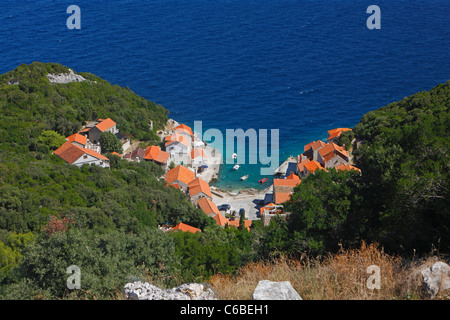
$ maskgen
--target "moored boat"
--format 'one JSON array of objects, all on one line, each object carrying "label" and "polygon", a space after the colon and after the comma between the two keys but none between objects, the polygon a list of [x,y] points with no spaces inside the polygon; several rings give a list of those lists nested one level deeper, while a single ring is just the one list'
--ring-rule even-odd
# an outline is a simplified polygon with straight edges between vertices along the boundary
[{"label": "moored boat", "polygon": [[247,179],[249,176],[248,174],[245,175],[240,178],[241,181],[242,179],[242,181]]},{"label": "moored boat", "polygon": [[267,182],[267,178],[263,178],[259,180],[259,183],[263,183]]}]

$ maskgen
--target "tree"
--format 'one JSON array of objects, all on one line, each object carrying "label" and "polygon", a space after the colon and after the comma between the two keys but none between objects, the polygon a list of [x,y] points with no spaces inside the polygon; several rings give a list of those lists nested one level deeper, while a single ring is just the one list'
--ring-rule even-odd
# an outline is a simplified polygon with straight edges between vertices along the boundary
[{"label": "tree", "polygon": [[66,141],[65,137],[52,130],[47,130],[42,132],[38,139],[38,142],[42,144],[46,145],[52,150],[59,148],[62,144],[66,142]]},{"label": "tree", "polygon": [[121,141],[112,133],[110,132],[105,132],[100,135],[99,141],[101,146],[102,153],[109,153],[116,152],[120,154],[122,154],[123,153]]},{"label": "tree", "polygon": [[303,243],[297,250],[307,250],[314,254],[320,254],[326,251],[333,251],[337,250],[339,241],[343,239],[353,240],[351,233],[344,232],[348,216],[352,213],[353,208],[357,206],[358,194],[357,181],[360,173],[353,171],[341,171],[337,172],[334,170],[327,172],[320,170],[302,180],[302,182],[296,189],[290,200],[285,205],[285,210],[291,213],[288,226],[291,233],[296,234],[297,244]]},{"label": "tree", "polygon": [[[160,286],[173,285],[170,280],[178,261],[174,253],[174,244],[171,238],[159,230],[143,229],[139,234],[131,234],[120,231],[115,231],[102,234],[95,233],[91,230],[83,230],[71,229],[65,232],[55,232],[52,237],[41,237],[37,242],[27,246],[16,272],[36,285],[43,291],[49,292],[55,298],[63,298],[66,294],[79,295],[87,294],[84,298],[108,299],[123,289],[124,284],[132,279],[143,279],[147,276],[154,278],[154,283]],[[69,265],[75,265],[80,268],[82,276],[81,281],[82,291],[76,290],[72,293],[67,289],[66,282],[69,276],[66,272]],[[168,283],[164,283],[163,279],[168,279]],[[14,257],[9,252],[9,256]]]},{"label": "tree", "polygon": [[63,219],[58,219],[54,216],[51,216],[49,221],[47,225],[43,227],[41,231],[45,233],[48,237],[52,236],[55,232],[64,232],[68,230],[70,226],[70,225],[75,223],[76,222],[66,217],[62,218]]},{"label": "tree", "polygon": [[19,251],[15,249],[8,246],[2,242],[0,242],[0,284],[3,280],[6,276],[7,276],[11,269],[13,269],[19,262],[22,257],[22,256]]},{"label": "tree", "polygon": [[241,213],[240,215],[239,224],[239,228],[240,230],[245,229],[245,210],[243,209],[239,212]]}]

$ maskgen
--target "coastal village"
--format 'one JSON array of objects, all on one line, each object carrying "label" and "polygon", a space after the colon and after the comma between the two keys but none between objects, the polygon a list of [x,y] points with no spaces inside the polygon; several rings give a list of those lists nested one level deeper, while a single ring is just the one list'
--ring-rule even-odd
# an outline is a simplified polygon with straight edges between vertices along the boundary
[{"label": "coastal village", "polygon": [[[139,141],[133,142],[126,136],[120,133],[115,122],[108,118],[89,122],[78,132],[66,138],[66,142],[53,152],[69,164],[80,166],[93,164],[106,168],[110,168],[110,160],[102,151],[100,137],[102,133],[109,132],[115,135],[122,145],[123,154],[115,152],[110,153],[128,161],[150,161],[162,167],[166,174],[160,179],[164,179],[167,188],[175,188],[186,194],[194,205],[201,209],[205,214],[213,218],[220,227],[244,227],[249,230],[254,220],[262,220],[263,225],[268,225],[274,216],[288,217],[290,213],[283,210],[283,205],[294,192],[294,188],[300,184],[303,178],[320,170],[327,171],[332,169],[362,171],[354,166],[352,156],[342,147],[335,143],[342,133],[352,129],[346,128],[338,128],[328,131],[328,138],[326,142],[319,140],[308,143],[301,154],[296,157],[290,157],[275,170],[273,184],[262,190],[242,190],[237,193],[231,193],[210,186],[210,182],[218,178],[222,156],[217,150],[198,138],[189,126],[169,119],[164,129],[157,132],[163,147],[152,145],[145,148],[140,147]],[[165,232],[175,231],[200,232],[202,230],[181,222],[176,225],[165,224],[158,227]]]}]

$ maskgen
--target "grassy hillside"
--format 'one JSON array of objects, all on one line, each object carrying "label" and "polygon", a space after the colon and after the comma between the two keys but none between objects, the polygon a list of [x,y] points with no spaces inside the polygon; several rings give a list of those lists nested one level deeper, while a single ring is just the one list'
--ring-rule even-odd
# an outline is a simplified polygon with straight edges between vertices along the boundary
[{"label": "grassy hillside", "polygon": [[[304,257],[303,259],[288,259],[284,255],[272,261],[260,261],[250,263],[238,270],[237,274],[232,276],[220,274],[213,276],[209,282],[218,293],[221,300],[251,300],[254,291],[260,280],[280,281],[288,281],[304,300],[416,300],[429,299],[429,295],[425,291],[422,284],[421,270],[428,268],[443,258],[432,254],[421,259],[413,258],[405,259],[401,257],[385,253],[378,244],[367,244],[363,242],[360,247],[351,249],[342,248],[337,253],[327,256],[322,259]],[[381,269],[380,288],[368,289],[367,282],[371,274],[367,272],[367,268],[374,265]],[[439,292],[434,300],[450,300],[449,290]]]}]

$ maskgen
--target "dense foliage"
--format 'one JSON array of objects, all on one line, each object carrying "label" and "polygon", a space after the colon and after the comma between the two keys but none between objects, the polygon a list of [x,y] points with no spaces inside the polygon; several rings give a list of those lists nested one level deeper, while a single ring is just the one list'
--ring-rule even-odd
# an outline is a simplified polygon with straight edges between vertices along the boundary
[{"label": "dense foliage", "polygon": [[362,175],[349,176],[344,173],[327,175],[317,174],[303,180],[288,207],[294,213],[290,227],[293,235],[301,234],[302,248],[317,252],[332,251],[336,249],[339,241],[351,245],[362,239],[382,243],[387,250],[405,254],[430,251],[433,245],[442,252],[450,251],[449,169],[450,133],[450,81],[427,92],[421,92],[364,115],[351,134],[344,135],[339,143],[349,142],[354,137],[353,153],[356,166],[362,170]]},{"label": "dense foliage", "polygon": [[108,82],[92,74],[79,72],[87,81],[64,84],[51,84],[47,78],[47,74],[68,73],[68,68],[59,64],[35,62],[29,65],[22,64],[15,69],[0,76],[0,100],[1,120],[0,135],[2,139],[0,143],[14,143],[39,149],[40,144],[37,140],[43,130],[52,130],[66,137],[79,130],[84,121],[89,121],[109,117],[115,121],[121,133],[130,135],[139,140],[157,140],[155,133],[148,128],[152,120],[154,130],[162,129],[167,120],[168,111],[161,106],[140,97],[127,88],[109,84]]},{"label": "dense foliage", "polygon": [[[0,297],[18,299],[42,297],[47,298],[82,296],[88,298],[112,298],[129,279],[151,279],[159,285],[174,285],[180,282],[208,277],[217,271],[230,272],[252,257],[250,235],[247,230],[224,230],[216,226],[215,221],[193,205],[185,195],[175,188],[168,187],[159,179],[165,174],[162,168],[150,162],[129,162],[109,153],[111,169],[94,166],[74,167],[51,153],[65,141],[65,137],[76,132],[85,120],[110,117],[116,121],[120,131],[151,143],[155,133],[149,130],[148,123],[152,120],[156,131],[167,119],[165,110],[125,89],[113,86],[93,75],[81,74],[95,84],[87,82],[51,85],[45,77],[47,73],[67,72],[67,68],[57,64],[34,63],[28,66],[23,65],[0,77],[1,88],[0,93],[0,238]],[[82,292],[68,292],[66,285],[66,268],[71,265],[79,266],[82,273]],[[158,230],[157,226],[166,223],[176,224],[182,222],[204,230],[200,235],[181,232],[170,234]],[[117,138],[105,135],[106,152],[116,150]]]},{"label": "dense foliage", "polygon": [[117,136],[110,132],[105,132],[100,135],[99,142],[101,146],[102,150],[102,153],[111,153],[115,152],[119,154],[123,153],[122,143],[121,142],[117,137]]}]

